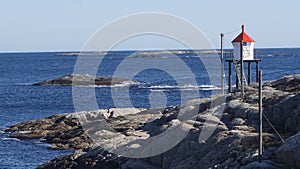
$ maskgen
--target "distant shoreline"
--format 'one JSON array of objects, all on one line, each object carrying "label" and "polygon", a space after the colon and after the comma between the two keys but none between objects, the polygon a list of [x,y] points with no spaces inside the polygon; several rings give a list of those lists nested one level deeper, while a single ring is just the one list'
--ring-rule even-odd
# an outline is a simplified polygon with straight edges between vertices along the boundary
[{"label": "distant shoreline", "polygon": [[[11,54],[28,53],[72,53],[89,52],[106,52],[108,51],[89,51],[71,50],[54,50],[52,51],[0,51],[0,54]],[[141,51],[145,52],[158,51],[186,51],[188,50],[192,51],[192,49],[166,49],[162,50],[146,49],[126,49],[122,50],[112,50],[108,52],[131,52]],[[270,50],[274,49],[278,50],[279,49],[300,49],[300,47],[260,47],[258,48],[253,49],[256,50],[261,50],[270,49]],[[219,51],[221,49],[194,49],[195,51],[204,50],[215,50]],[[226,48],[223,50],[232,50],[232,48]]]}]

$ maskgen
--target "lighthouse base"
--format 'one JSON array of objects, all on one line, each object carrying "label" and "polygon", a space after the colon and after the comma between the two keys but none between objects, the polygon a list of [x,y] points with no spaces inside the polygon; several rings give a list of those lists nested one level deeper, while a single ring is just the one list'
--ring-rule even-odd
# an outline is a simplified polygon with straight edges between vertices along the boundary
[{"label": "lighthouse base", "polygon": [[[261,59],[256,59],[252,60],[244,60],[243,62],[248,64],[247,71],[247,81],[248,85],[252,83],[251,78],[251,63],[255,63],[256,65],[256,83],[260,82],[259,81],[259,64],[261,61]],[[226,60],[226,62],[228,62],[228,92],[231,93],[233,92],[232,87],[232,64],[239,60],[230,59],[232,60]],[[239,73],[237,72],[235,72],[236,80],[236,89],[240,88],[239,87],[238,78],[237,74]]]}]

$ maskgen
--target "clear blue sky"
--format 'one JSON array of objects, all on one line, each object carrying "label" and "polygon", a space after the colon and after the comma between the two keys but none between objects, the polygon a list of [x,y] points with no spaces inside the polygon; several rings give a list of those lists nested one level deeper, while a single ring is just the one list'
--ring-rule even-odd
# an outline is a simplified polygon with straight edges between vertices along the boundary
[{"label": "clear blue sky", "polygon": [[[193,24],[203,31],[216,47],[219,48],[219,34],[222,32],[226,33],[236,31],[233,33],[225,34],[225,38],[227,42],[225,46],[230,47],[230,41],[239,33],[239,29],[242,23],[246,25],[246,32],[257,41],[256,47],[300,47],[300,21],[299,0],[282,1],[260,0],[243,1],[237,0],[222,1],[212,0],[207,1],[193,0],[184,1],[182,0],[127,0],[109,0],[107,1],[95,0],[0,0],[0,19],[1,23],[0,28],[0,52],[13,51],[59,51],[80,50],[91,35],[100,28],[106,24],[118,18],[136,13],[145,12],[160,12],[167,13],[178,16],[185,19]],[[138,40],[128,41],[126,45],[120,46],[120,49],[125,48],[133,48],[138,49],[151,48],[155,48],[158,43],[155,39],[148,38],[147,43],[145,40],[138,42]],[[177,48],[177,46],[164,40],[159,44],[161,48]]]}]

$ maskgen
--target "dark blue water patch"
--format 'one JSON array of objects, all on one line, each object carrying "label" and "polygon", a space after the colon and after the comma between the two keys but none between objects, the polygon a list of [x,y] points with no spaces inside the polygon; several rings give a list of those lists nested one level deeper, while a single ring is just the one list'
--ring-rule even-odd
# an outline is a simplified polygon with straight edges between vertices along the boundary
[{"label": "dark blue water patch", "polygon": [[[208,58],[210,57],[200,59],[199,57],[182,57],[182,60],[186,63],[188,67],[191,71],[199,86],[200,85],[210,85],[211,83],[209,75],[205,66],[203,62],[203,60],[206,60],[209,64],[209,61],[210,59],[215,60],[213,59],[217,56],[213,55],[212,58]],[[214,68],[212,69],[217,69],[219,67],[217,63],[216,64],[206,65],[207,66],[211,66]],[[194,56],[196,55],[192,55],[190,56]]]},{"label": "dark blue water patch", "polygon": [[300,56],[294,57],[296,56],[287,56],[285,57],[269,57],[263,58],[262,62],[261,63],[261,68],[263,72],[263,79],[266,80],[272,80],[277,79],[284,76],[296,74],[300,74]]},{"label": "dark blue water patch", "polygon": [[73,72],[75,61],[76,63],[76,57],[70,57],[54,56],[53,53],[20,53],[12,54],[0,53],[0,60],[1,58],[0,67],[0,81],[1,81],[0,85],[6,85],[22,84],[26,83],[31,84],[45,80],[57,78]]},{"label": "dark blue water patch", "polygon": [[57,151],[53,150],[50,150],[46,147],[50,146],[38,140],[20,140],[12,138],[9,138],[7,134],[0,133],[0,168],[14,169],[18,169],[22,168],[31,169],[35,168],[39,165],[43,164],[43,163],[52,159],[59,156],[64,156],[69,154],[73,152],[74,151],[66,150],[61,150]]},{"label": "dark blue water patch", "polygon": [[[118,66],[127,56],[128,55],[118,55],[114,56],[108,55],[110,56],[105,56],[101,61],[98,68],[97,76],[108,76],[112,77],[113,76],[115,71]],[[99,58],[95,58],[98,59],[99,61]]]},{"label": "dark blue water patch", "polygon": [[2,91],[0,94],[0,127],[7,127],[21,121],[28,120],[37,119],[53,115],[54,114],[66,113],[70,113],[74,111],[72,99],[72,92],[71,87],[61,86],[42,86],[20,85],[13,85],[15,86],[7,85],[0,85],[0,90]]},{"label": "dark blue water patch", "polygon": [[111,88],[109,87],[96,87],[95,90],[96,95],[97,103],[99,107],[100,108],[104,109],[111,108],[115,107],[111,94]]}]

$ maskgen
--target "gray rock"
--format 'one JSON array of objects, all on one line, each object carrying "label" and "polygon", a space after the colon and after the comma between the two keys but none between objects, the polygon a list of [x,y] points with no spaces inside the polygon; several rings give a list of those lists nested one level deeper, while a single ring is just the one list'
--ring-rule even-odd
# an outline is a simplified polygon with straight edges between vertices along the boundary
[{"label": "gray rock", "polygon": [[235,130],[244,131],[255,132],[255,128],[254,128],[250,126],[244,125],[239,125],[241,126],[236,125],[235,127],[234,125],[232,129]]},{"label": "gray rock", "polygon": [[125,162],[125,163],[121,165],[120,169],[160,169],[160,167],[154,165],[150,163],[149,163],[146,161],[139,159],[131,159]]},{"label": "gray rock", "polygon": [[245,120],[241,118],[235,118],[231,121],[231,125],[234,126],[240,126],[244,124],[245,122]]},{"label": "gray rock", "polygon": [[255,120],[255,119],[259,118],[257,114],[258,114],[258,107],[256,105],[252,105],[248,103],[242,102],[240,101],[242,100],[235,99],[237,100],[233,100],[228,103],[229,109],[229,113],[233,113],[236,118],[247,119]]},{"label": "gray rock", "polygon": [[295,134],[299,131],[300,131],[300,93],[298,95],[292,96],[288,99],[281,102],[275,105],[271,108],[270,109],[266,109],[264,112],[269,119],[277,129],[278,128],[281,132],[286,133],[290,133]]},{"label": "gray rock", "polygon": [[293,168],[300,168],[300,131],[298,134],[293,136],[286,140],[285,144],[281,146],[278,150],[276,154],[277,159],[285,163],[290,167]]},{"label": "gray rock", "polygon": [[286,167],[283,165],[281,165],[269,160],[265,161],[260,162],[262,163],[255,161],[257,162],[254,162],[250,163],[245,166],[242,166],[241,169],[280,169]]},{"label": "gray rock", "polygon": [[280,90],[293,93],[299,93],[300,89],[300,75],[294,75],[292,76],[286,76],[280,79],[269,83],[268,85],[277,89]]}]

